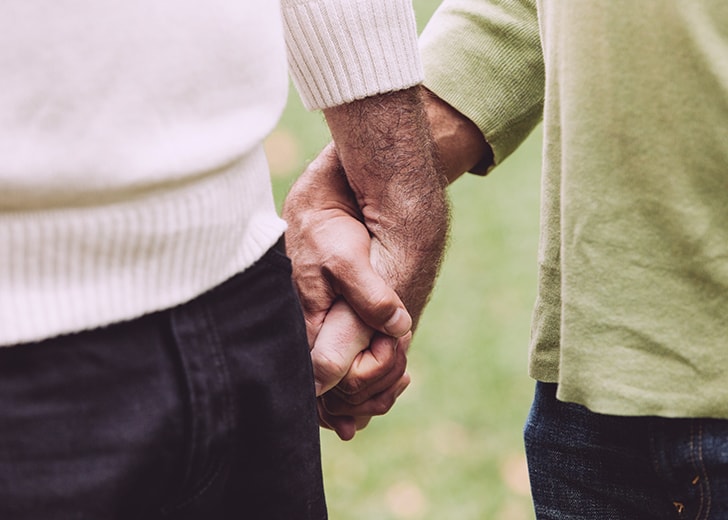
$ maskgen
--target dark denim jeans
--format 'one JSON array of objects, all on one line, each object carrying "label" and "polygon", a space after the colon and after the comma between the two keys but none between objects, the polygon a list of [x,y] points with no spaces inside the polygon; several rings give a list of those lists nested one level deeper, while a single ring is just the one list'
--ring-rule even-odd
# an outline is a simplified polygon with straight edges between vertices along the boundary
[{"label": "dark denim jeans", "polygon": [[319,439],[311,364],[302,315],[290,281],[290,262],[279,250],[271,250],[254,266],[193,301],[182,306],[109,327],[36,343],[0,349],[0,519],[14,520],[275,519],[286,520],[326,518],[321,471]]},{"label": "dark denim jeans", "polygon": [[705,520],[710,519],[728,519],[728,421],[711,419],[674,419],[654,417],[625,417],[596,414],[579,405],[561,402],[556,399],[556,384],[537,383],[535,400],[525,428],[525,440],[534,504],[538,519],[658,520],[673,519]]}]

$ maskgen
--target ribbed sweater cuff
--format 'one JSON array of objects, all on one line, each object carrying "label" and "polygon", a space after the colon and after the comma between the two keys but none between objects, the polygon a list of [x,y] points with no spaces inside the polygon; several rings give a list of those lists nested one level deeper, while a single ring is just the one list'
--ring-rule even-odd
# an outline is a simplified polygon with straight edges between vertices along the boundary
[{"label": "ribbed sweater cuff", "polygon": [[304,104],[309,110],[327,108],[380,93],[408,88],[421,82],[423,75],[417,44],[417,30],[411,0],[356,0],[344,2],[340,0],[283,0],[283,11],[291,76]]},{"label": "ribbed sweater cuff", "polygon": [[479,127],[493,151],[495,165],[501,164],[526,138],[541,119],[543,112],[544,86],[544,65],[535,3],[516,0],[485,2],[478,0],[451,0],[442,3],[422,33],[420,40],[426,87],[470,119]]}]

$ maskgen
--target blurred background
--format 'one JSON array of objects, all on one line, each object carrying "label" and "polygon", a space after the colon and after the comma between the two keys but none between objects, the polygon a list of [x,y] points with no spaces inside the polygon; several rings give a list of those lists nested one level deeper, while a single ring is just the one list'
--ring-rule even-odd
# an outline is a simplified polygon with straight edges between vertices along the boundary
[{"label": "blurred background", "polygon": [[[526,374],[527,350],[532,306],[535,298],[539,200],[540,132],[538,128],[517,152],[486,178],[466,175],[449,188],[453,211],[451,242],[435,292],[421,320],[410,351],[408,369],[414,381],[387,416],[376,418],[350,442],[342,442],[330,431],[322,430],[324,476],[331,520],[533,520],[521,432],[530,404],[534,384]],[[330,138],[321,114],[306,112],[292,87],[284,118],[266,143],[278,206],[296,177]],[[420,30],[439,4],[439,0],[413,0]]]}]

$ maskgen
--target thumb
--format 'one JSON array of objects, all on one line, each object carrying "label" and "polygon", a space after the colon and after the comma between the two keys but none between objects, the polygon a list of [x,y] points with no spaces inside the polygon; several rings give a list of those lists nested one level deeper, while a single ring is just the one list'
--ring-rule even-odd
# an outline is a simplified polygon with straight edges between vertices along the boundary
[{"label": "thumb", "polygon": [[402,337],[412,329],[412,319],[399,296],[373,269],[369,261],[358,263],[356,272],[341,278],[338,285],[339,291],[349,304],[364,322],[372,328],[387,335],[395,337]]}]

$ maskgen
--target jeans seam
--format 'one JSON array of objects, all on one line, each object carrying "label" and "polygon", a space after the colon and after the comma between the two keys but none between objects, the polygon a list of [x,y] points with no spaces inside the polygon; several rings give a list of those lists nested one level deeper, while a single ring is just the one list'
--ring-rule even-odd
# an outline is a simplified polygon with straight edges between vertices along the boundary
[{"label": "jeans seam", "polygon": [[649,425],[649,433],[648,440],[650,448],[650,457],[654,473],[659,476],[662,473],[663,469],[658,458],[657,442],[655,434],[655,426],[653,420],[650,420]]},{"label": "jeans seam", "polygon": [[[703,439],[703,426],[702,422],[694,421],[691,424],[691,434],[690,438],[691,456],[693,467],[700,477],[699,488],[699,507],[696,516],[696,520],[708,519],[711,507],[711,503],[710,484],[708,474],[706,470],[703,458],[703,451],[702,447]],[[695,423],[698,422],[697,438],[696,440]]]},{"label": "jeans seam", "polygon": [[[225,432],[228,437],[233,424],[233,420],[231,408],[231,397],[230,376],[221,346],[221,342],[217,330],[213,325],[214,320],[208,307],[205,303],[201,302],[204,319],[205,336],[209,341],[209,347],[212,353],[216,370],[215,374],[222,372],[222,380],[218,379],[221,384],[221,390],[223,397],[222,406],[225,412],[222,417]],[[215,465],[214,470],[203,475],[195,485],[191,486],[191,494],[184,499],[170,506],[162,508],[163,514],[167,515],[183,509],[200,497],[214,484],[222,472],[224,465],[222,457],[220,462]],[[191,442],[190,453],[190,459],[194,456],[195,448]]]},{"label": "jeans seam", "polygon": [[[184,381],[184,393],[183,397],[185,404],[185,416],[183,423],[188,430],[188,435],[184,442],[184,462],[182,474],[180,481],[180,489],[184,489],[185,483],[191,478],[192,472],[192,460],[194,456],[195,447],[195,440],[197,433],[197,429],[191,416],[194,414],[193,405],[193,393],[189,376],[182,351],[182,342],[176,329],[174,317],[170,312],[167,322],[174,345],[174,351],[178,365]],[[163,514],[176,507],[163,505],[159,509]]]},{"label": "jeans seam", "polygon": [[[218,370],[221,375],[220,380],[221,388],[223,392],[224,419],[226,430],[229,433],[233,428],[234,419],[231,381],[231,377],[221,340],[216,327],[210,326],[208,330],[213,338],[212,349],[216,365]],[[208,324],[212,324],[214,320],[213,316],[208,306],[204,304],[204,311]]]},{"label": "jeans seam", "polygon": [[705,467],[705,463],[703,455],[703,423],[704,422],[700,421],[699,426],[699,455],[700,464],[704,477],[704,486],[707,498],[707,502],[705,514],[705,518],[708,519],[710,515],[710,512],[712,504],[712,496],[710,488],[710,481],[708,473]]}]

